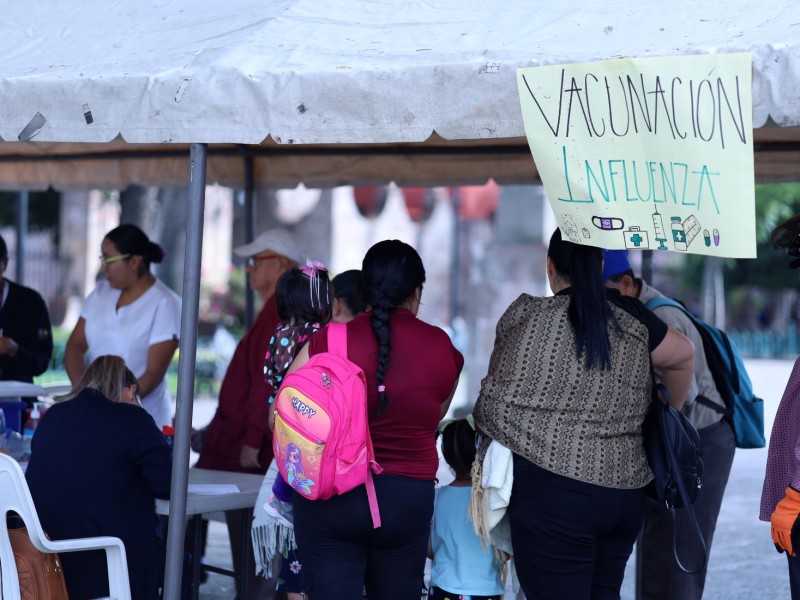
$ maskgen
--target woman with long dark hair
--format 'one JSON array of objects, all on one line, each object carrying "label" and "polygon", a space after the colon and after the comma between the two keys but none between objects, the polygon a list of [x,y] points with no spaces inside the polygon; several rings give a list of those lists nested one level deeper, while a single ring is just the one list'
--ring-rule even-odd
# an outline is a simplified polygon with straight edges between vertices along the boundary
[{"label": "woman with long dark hair", "polygon": [[[365,486],[326,500],[309,500],[294,494],[294,523],[297,542],[304,552],[303,587],[310,600],[362,600],[364,587],[370,600],[408,600],[420,597],[434,500],[434,480],[438,466],[435,433],[440,420],[449,407],[464,360],[444,331],[417,319],[425,276],[422,260],[411,246],[394,239],[372,245],[362,263],[362,296],[369,309],[347,323],[347,357],[362,368],[366,376],[370,432],[377,462],[384,471],[374,479],[382,525],[374,530]],[[299,353],[290,370],[295,370],[315,354],[327,351],[327,336],[324,327]]]},{"label": "woman with long dark hair", "polygon": [[666,325],[639,302],[603,287],[601,249],[570,243],[556,230],[549,243],[546,271],[554,297],[538,298],[523,294],[506,311],[498,323],[494,349],[474,412],[477,428],[513,451],[514,482],[508,511],[516,570],[527,599],[583,599],[618,598],[626,563],[642,522],[646,484],[653,478],[643,448],[641,429],[651,397],[651,364],[658,369],[676,407],[687,394],[693,368],[693,345],[682,334]]},{"label": "woman with long dark hair", "polygon": [[162,248],[151,240],[135,225],[123,224],[109,232],[102,241],[100,258],[101,271],[105,278],[86,299],[77,324],[70,336],[65,349],[64,364],[71,382],[77,383],[84,371],[87,358],[89,363],[98,356],[107,354],[121,356],[138,378],[143,407],[152,416],[158,427],[172,424],[171,398],[167,388],[166,371],[178,346],[180,330],[180,301],[177,295],[150,272],[151,263],[160,263],[165,255]]}]

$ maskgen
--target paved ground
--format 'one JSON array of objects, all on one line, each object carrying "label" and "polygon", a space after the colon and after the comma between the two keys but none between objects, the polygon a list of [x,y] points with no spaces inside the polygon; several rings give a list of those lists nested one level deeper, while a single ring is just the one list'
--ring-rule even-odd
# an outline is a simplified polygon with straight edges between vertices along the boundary
[{"label": "paved ground", "polygon": [[[709,563],[705,600],[752,600],[785,599],[790,598],[785,556],[776,553],[770,537],[768,525],[757,520],[760,497],[767,451],[761,450],[741,450],[737,452],[721,513]],[[756,392],[765,399],[768,432],[792,366],[789,361],[748,361],[748,367]],[[208,561],[231,565],[225,524],[212,522],[209,530]],[[220,575],[210,574],[208,580],[201,588],[201,597],[208,600],[229,599],[235,596],[232,580]],[[210,400],[198,400],[195,404],[195,424],[200,425],[207,423],[213,413],[215,402]],[[622,600],[634,600],[633,560],[630,561],[622,591]]]}]

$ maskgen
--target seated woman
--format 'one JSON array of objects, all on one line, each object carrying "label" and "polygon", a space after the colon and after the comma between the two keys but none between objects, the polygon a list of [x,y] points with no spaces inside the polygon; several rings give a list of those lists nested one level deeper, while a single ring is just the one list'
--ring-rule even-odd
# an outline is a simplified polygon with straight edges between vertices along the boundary
[{"label": "seated woman", "polygon": [[[163,551],[157,536],[158,521],[155,512],[155,498],[168,498],[172,463],[170,451],[152,418],[139,404],[137,380],[119,356],[104,355],[93,361],[71,392],[46,412],[32,440],[32,453],[26,476],[35,505],[44,529],[53,540],[106,535],[120,538],[125,544],[132,596],[136,600],[158,598],[163,560]],[[80,599],[108,596],[106,559],[103,551],[88,552],[64,553],[61,557],[70,598]]]}]

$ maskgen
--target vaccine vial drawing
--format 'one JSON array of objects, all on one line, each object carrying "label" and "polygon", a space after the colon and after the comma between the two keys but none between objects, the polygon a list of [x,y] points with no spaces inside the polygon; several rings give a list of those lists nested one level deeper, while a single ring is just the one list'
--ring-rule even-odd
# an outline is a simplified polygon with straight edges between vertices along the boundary
[{"label": "vaccine vial drawing", "polygon": [[671,229],[674,249],[680,251],[687,251],[686,235],[680,217],[671,217]]}]

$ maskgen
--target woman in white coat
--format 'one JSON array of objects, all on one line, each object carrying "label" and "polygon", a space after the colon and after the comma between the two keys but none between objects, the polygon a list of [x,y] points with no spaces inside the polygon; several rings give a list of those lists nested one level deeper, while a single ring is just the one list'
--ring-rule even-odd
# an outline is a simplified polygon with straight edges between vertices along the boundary
[{"label": "woman in white coat", "polygon": [[178,296],[150,272],[150,264],[162,262],[164,255],[162,248],[151,240],[135,225],[124,224],[110,231],[101,242],[101,271],[105,278],[86,299],[80,318],[67,343],[64,359],[65,368],[73,385],[79,380],[87,364],[99,356],[108,354],[121,356],[139,380],[139,390],[143,406],[155,421],[158,427],[172,424],[171,398],[166,383],[166,371],[178,346],[181,310]]}]

